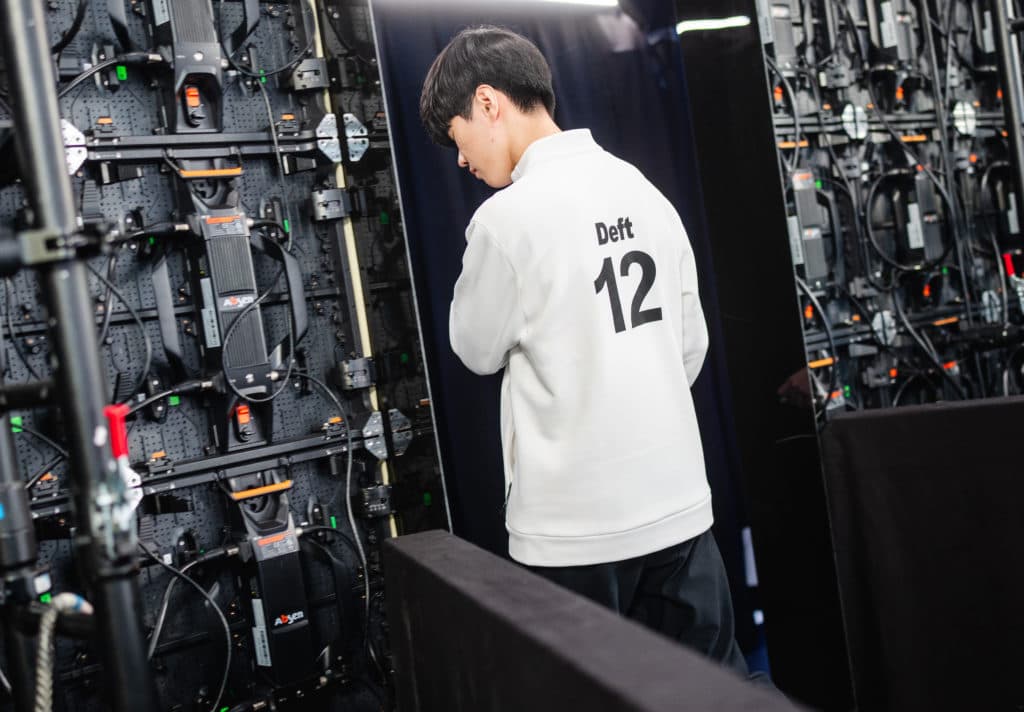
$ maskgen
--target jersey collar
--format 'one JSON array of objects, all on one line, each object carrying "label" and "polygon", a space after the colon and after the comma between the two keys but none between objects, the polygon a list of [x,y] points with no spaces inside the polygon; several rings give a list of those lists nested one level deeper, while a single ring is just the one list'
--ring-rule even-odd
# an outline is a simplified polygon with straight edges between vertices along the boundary
[{"label": "jersey collar", "polygon": [[530,144],[524,152],[511,175],[512,181],[516,181],[523,177],[530,170],[537,166],[552,160],[595,150],[600,150],[600,146],[594,141],[589,129],[576,129],[553,134],[537,140]]}]

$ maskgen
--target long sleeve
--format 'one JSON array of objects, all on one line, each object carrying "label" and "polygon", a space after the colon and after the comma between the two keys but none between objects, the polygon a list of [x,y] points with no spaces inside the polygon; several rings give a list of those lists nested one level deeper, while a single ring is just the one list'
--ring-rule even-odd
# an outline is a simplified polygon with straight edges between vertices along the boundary
[{"label": "long sleeve", "polygon": [[463,269],[455,287],[450,313],[450,341],[453,350],[470,370],[480,375],[494,374],[507,363],[509,351],[518,344],[525,320],[520,299],[519,280],[506,254],[488,230],[478,222],[473,221],[466,231],[467,247],[463,257]]},{"label": "long sleeve", "polygon": [[708,332],[699,297],[697,273],[693,249],[683,228],[682,237],[684,244],[680,267],[682,291],[683,329],[683,355],[684,367],[689,384],[693,385],[700,372],[706,356],[709,344]]}]

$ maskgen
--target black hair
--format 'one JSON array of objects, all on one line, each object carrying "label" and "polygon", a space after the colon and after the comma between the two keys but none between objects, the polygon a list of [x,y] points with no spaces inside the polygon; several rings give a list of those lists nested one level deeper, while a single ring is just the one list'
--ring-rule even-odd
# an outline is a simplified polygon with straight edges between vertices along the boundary
[{"label": "black hair", "polygon": [[457,115],[467,120],[471,117],[473,95],[480,84],[489,84],[509,97],[521,111],[530,112],[542,105],[552,117],[556,108],[550,68],[540,51],[529,39],[507,29],[494,26],[481,26],[461,30],[436,57],[427,74],[420,99],[420,115],[423,125],[434,142],[448,147],[455,145],[448,135],[450,122]]}]

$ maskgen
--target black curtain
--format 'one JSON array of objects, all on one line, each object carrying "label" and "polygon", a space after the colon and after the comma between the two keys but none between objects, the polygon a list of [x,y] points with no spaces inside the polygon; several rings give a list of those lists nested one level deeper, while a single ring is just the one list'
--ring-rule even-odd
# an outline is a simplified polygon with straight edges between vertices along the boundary
[{"label": "black curtain", "polygon": [[[739,471],[712,263],[703,211],[682,62],[671,3],[648,0],[623,0],[621,9],[531,1],[487,3],[373,0],[373,10],[411,260],[447,486],[456,534],[496,553],[507,556],[498,419],[498,377],[480,378],[465,369],[451,350],[448,337],[448,311],[464,248],[464,229],[477,206],[492,192],[456,166],[456,151],[431,145],[418,120],[418,103],[422,83],[431,61],[457,31],[468,26],[491,23],[508,27],[533,39],[552,65],[557,102],[555,120],[562,129],[589,128],[600,146],[637,166],[675,205],[687,228],[697,257],[703,304],[711,336],[710,354],[694,390],[715,510],[715,533],[730,573],[741,643],[749,645],[752,636],[750,591],[745,587],[740,530],[745,521],[738,489]],[[623,499],[638,496],[623,479]],[[614,412],[609,412],[609,427],[614,427]]]}]

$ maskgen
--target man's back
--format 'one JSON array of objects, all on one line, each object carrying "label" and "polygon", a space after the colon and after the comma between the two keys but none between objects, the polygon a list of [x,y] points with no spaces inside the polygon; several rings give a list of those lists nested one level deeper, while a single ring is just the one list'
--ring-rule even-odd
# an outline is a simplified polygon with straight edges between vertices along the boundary
[{"label": "man's back", "polygon": [[579,565],[618,560],[649,553],[697,536],[711,525],[710,495],[689,387],[699,371],[707,348],[707,334],[699,302],[692,252],[675,209],[635,168],[600,149],[585,130],[553,134],[533,143],[516,166],[513,185],[493,196],[479,208],[467,232],[468,245],[452,308],[451,345],[469,368],[482,373],[497,371],[508,359],[502,394],[502,430],[506,477],[511,482],[507,519],[512,557],[527,564],[554,566]]}]

